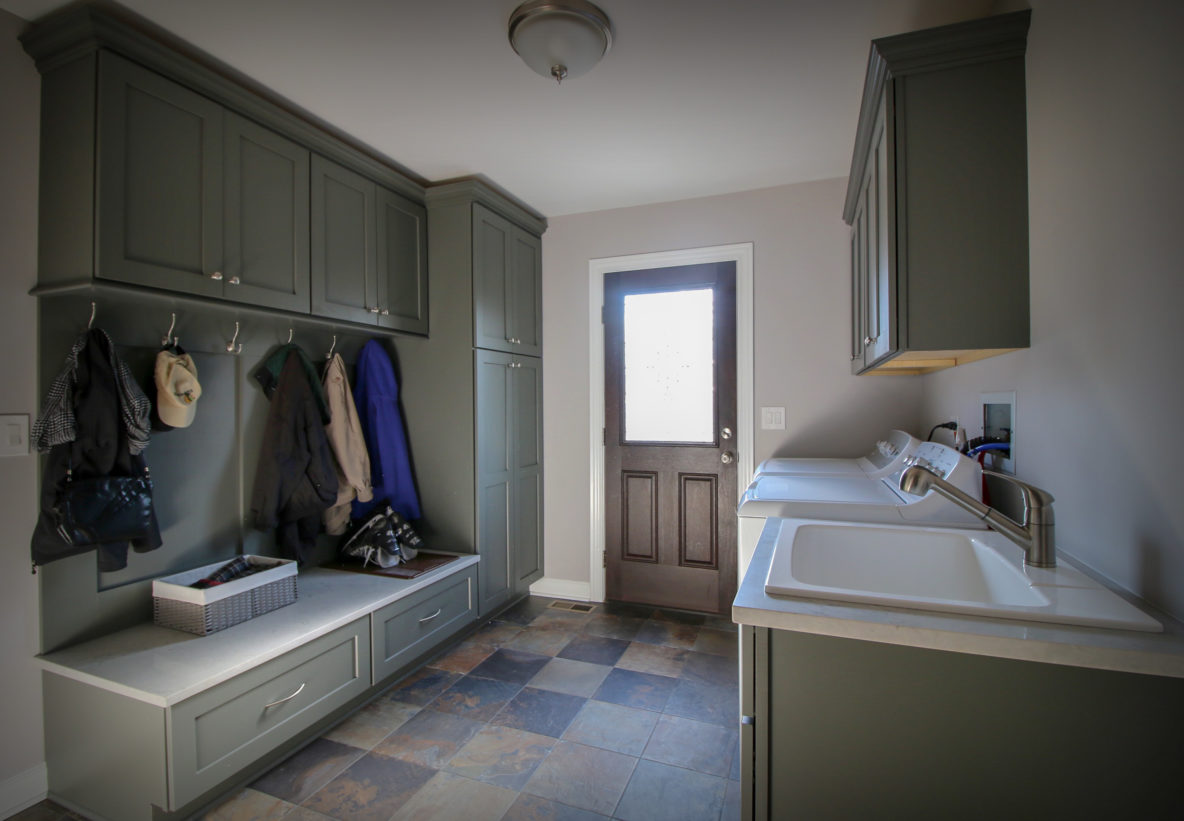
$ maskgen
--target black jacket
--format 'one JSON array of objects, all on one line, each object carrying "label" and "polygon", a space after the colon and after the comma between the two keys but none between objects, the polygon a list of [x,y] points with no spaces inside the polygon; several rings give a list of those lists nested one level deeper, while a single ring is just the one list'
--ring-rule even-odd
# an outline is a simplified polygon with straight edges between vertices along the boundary
[{"label": "black jacket", "polygon": [[[40,514],[31,542],[32,559],[36,565],[97,549],[99,571],[116,571],[126,567],[128,542],[108,543],[93,545],[70,545],[58,535],[51,511],[70,467],[76,479],[105,476],[134,476],[143,474],[145,467],[143,456],[130,453],[127,433],[121,420],[119,391],[105,333],[92,332],[78,359],[73,395],[77,434],[73,442],[56,445],[50,449],[42,479]],[[130,542],[138,553],[158,548],[162,542],[154,512],[150,532],[144,539]]]},{"label": "black jacket", "polygon": [[282,368],[271,401],[256,472],[251,504],[250,522],[259,530],[276,530],[277,544],[284,555],[303,562],[314,546],[323,510],[335,504],[338,488],[336,472],[319,406],[298,354],[289,351]]}]

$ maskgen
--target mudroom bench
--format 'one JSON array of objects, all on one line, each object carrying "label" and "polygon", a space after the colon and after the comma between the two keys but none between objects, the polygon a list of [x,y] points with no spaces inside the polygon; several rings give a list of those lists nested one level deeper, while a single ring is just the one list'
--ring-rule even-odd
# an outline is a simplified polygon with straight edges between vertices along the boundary
[{"label": "mudroom bench", "polygon": [[200,637],[146,623],[42,656],[46,751],[50,797],[70,808],[111,820],[186,818],[238,784],[244,783],[361,705],[477,619],[477,556],[465,555],[410,580],[315,568],[299,572],[297,602],[209,636]]}]

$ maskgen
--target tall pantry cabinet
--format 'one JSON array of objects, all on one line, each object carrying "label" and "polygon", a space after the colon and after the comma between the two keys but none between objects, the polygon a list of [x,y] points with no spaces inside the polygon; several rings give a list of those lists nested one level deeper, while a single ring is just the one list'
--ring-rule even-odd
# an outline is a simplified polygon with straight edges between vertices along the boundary
[{"label": "tall pantry cabinet", "polygon": [[423,506],[425,539],[435,547],[480,553],[479,576],[480,614],[487,615],[528,592],[529,585],[542,576],[542,444],[541,237],[547,222],[539,215],[474,179],[429,188],[427,194],[429,268],[436,300],[431,303],[431,338],[406,340],[400,357],[404,391],[428,390],[434,401],[406,403],[408,429],[417,442],[417,452],[434,454],[430,463],[417,462],[415,469]]}]

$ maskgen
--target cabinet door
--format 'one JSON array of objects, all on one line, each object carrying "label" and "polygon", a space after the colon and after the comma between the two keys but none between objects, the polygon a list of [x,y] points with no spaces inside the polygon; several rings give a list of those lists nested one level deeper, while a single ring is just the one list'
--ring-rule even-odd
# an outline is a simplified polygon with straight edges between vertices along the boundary
[{"label": "cabinet door", "polygon": [[895,350],[894,337],[893,312],[895,308],[892,275],[893,269],[889,254],[889,236],[887,142],[885,127],[885,107],[882,101],[873,135],[872,150],[869,160],[868,181],[865,193],[867,282],[866,305],[869,343],[864,353],[865,364],[870,365]]},{"label": "cabinet door", "polygon": [[851,227],[850,244],[851,264],[851,373],[859,373],[864,367],[864,340],[866,332],[866,313],[864,307],[865,283],[864,249],[863,234],[864,220],[862,206],[857,211]]},{"label": "cabinet door", "polygon": [[476,461],[477,551],[481,557],[479,565],[481,614],[484,615],[509,600],[514,588],[511,560],[511,531],[514,515],[512,504],[514,473],[512,457],[512,424],[511,403],[513,394],[511,356],[504,353],[477,349],[474,354],[476,377]]},{"label": "cabinet door", "polygon": [[384,188],[377,188],[377,303],[379,307],[378,324],[383,327],[424,334],[428,333],[426,209]]},{"label": "cabinet door", "polygon": [[98,277],[205,296],[222,296],[222,137],[223,109],[212,101],[121,58],[105,52],[100,55],[98,161]]},{"label": "cabinet door", "polygon": [[511,348],[515,353],[537,356],[542,355],[541,320],[542,313],[541,296],[541,239],[515,226],[512,232],[510,266],[511,275],[509,301],[511,308]]},{"label": "cabinet door", "polygon": [[228,111],[225,123],[225,255],[224,282],[226,298],[246,303],[305,313],[309,312],[309,151],[279,135]]},{"label": "cabinet door", "polygon": [[314,314],[359,322],[374,323],[379,312],[375,274],[376,268],[376,187],[373,182],[322,157],[314,155],[311,162],[311,307]]},{"label": "cabinet door", "polygon": [[512,350],[512,306],[510,301],[511,251],[514,238],[514,227],[510,222],[479,205],[473,204],[473,251],[474,347],[508,351]]},{"label": "cabinet door", "polygon": [[543,575],[542,540],[542,423],[542,362],[539,358],[515,356],[511,366],[511,406],[513,425],[511,460],[513,471],[512,508],[513,570],[515,593],[527,593],[531,584]]}]

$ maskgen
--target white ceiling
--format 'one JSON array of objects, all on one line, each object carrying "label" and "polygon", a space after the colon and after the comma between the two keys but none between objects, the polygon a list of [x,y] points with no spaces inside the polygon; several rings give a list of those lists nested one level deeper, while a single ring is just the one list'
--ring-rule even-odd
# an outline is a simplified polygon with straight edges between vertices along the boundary
[{"label": "white ceiling", "polygon": [[[559,85],[530,71],[507,44],[507,20],[520,0],[123,0],[122,4],[254,79],[429,181],[481,174],[548,216],[703,196],[847,175],[870,39],[990,14],[996,0],[599,0],[614,25],[613,48],[591,73]],[[0,8],[30,20],[64,4],[57,0],[0,0]]]}]

